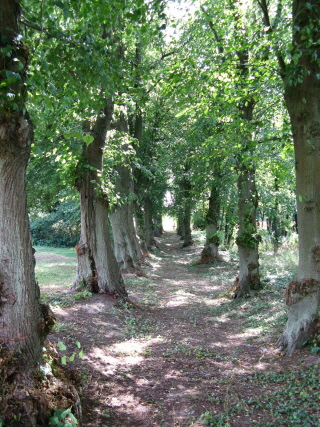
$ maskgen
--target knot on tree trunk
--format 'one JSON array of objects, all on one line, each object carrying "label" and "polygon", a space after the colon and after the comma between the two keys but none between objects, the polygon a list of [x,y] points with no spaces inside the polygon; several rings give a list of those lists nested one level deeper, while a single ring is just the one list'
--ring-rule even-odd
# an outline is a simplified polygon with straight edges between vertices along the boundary
[{"label": "knot on tree trunk", "polygon": [[317,271],[320,271],[320,266],[319,268],[320,260],[320,245],[319,247],[318,245],[314,247],[311,252],[312,256],[312,258],[313,264],[314,264]]},{"label": "knot on tree trunk", "polygon": [[259,268],[259,263],[251,263],[246,267],[248,267],[248,271],[250,272],[254,270]]},{"label": "knot on tree trunk", "polygon": [[319,287],[319,281],[314,279],[310,278],[302,281],[292,281],[288,286],[284,294],[284,298],[287,305],[293,305],[299,301],[305,296],[309,294],[313,293],[317,291]]},{"label": "knot on tree trunk", "polygon": [[76,245],[75,248],[76,251],[78,256],[84,255],[86,250],[87,246],[86,244],[78,244],[80,245]]}]

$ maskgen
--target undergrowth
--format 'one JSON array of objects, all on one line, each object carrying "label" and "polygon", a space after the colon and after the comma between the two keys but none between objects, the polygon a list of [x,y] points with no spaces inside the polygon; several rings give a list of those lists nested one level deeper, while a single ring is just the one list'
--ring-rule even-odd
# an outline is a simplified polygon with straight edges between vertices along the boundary
[{"label": "undergrowth", "polygon": [[[222,410],[217,413],[207,411],[201,415],[200,419],[204,425],[226,427],[231,425],[235,427],[237,418],[242,415],[252,420],[252,425],[259,427],[297,426],[302,427],[316,427],[320,426],[320,410],[319,406],[320,396],[319,380],[320,368],[317,364],[302,369],[298,369],[292,372],[266,373],[257,373],[242,377],[241,383],[251,388],[256,387],[258,391],[253,398],[245,399],[238,398],[236,402],[233,395],[227,389],[227,394],[223,400],[217,403],[222,404]],[[227,404],[232,396],[232,404]]]}]

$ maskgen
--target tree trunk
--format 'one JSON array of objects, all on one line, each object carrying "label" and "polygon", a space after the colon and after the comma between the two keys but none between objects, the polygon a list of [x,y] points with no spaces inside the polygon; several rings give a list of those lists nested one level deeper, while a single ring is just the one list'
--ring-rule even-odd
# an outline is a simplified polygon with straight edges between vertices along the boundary
[{"label": "tree trunk", "polygon": [[[285,99],[290,118],[294,141],[296,173],[297,212],[299,231],[299,260],[298,271],[296,280],[289,284],[285,294],[288,313],[288,319],[286,327],[278,342],[279,347],[288,354],[292,354],[295,349],[300,347],[314,334],[319,316],[320,296],[320,182],[319,178],[320,164],[320,68],[317,58],[317,44],[319,40],[320,3],[316,0],[306,1],[296,0],[293,3],[293,26],[294,30],[293,43],[296,51],[303,53],[299,58],[299,63],[296,67],[296,75],[292,75],[292,68],[288,68],[284,77],[285,87]],[[309,47],[309,37],[303,37],[307,29],[311,30],[310,37],[315,37]],[[290,78],[295,83],[290,85]]]},{"label": "tree trunk", "polygon": [[81,232],[80,241],[76,248],[78,261],[76,277],[74,283],[75,288],[83,287],[88,289],[93,292],[97,292],[114,294],[126,299],[127,295],[122,277],[114,253],[111,243],[108,216],[108,200],[99,187],[99,178],[98,174],[102,171],[103,151],[107,131],[109,127],[113,112],[113,101],[109,98],[106,107],[100,114],[91,133],[94,139],[88,146],[84,143],[82,153],[82,161],[78,166],[79,175],[76,184],[80,195],[81,217]]},{"label": "tree trunk", "polygon": [[[261,288],[259,268],[259,255],[258,251],[259,241],[259,237],[257,234],[256,217],[258,202],[258,195],[256,190],[255,177],[255,170],[252,158],[252,152],[255,148],[252,139],[252,135],[251,131],[255,102],[252,98],[246,99],[245,96],[238,107],[243,124],[243,132],[242,136],[243,148],[238,159],[238,171],[239,173],[237,182],[238,196],[238,205],[239,227],[238,233],[236,241],[238,247],[240,268],[238,277],[239,281],[235,294],[236,298],[247,296],[251,290],[257,290]],[[249,53],[247,49],[238,52],[239,63],[238,67],[241,77],[246,79],[249,73],[248,64]]]},{"label": "tree trunk", "polygon": [[[201,254],[200,264],[205,264],[214,262],[221,259],[218,253],[219,244],[220,244],[219,238],[217,233],[218,231],[218,226],[220,210],[220,198],[218,186],[217,181],[212,185],[209,200],[209,204],[208,211],[206,217],[206,242]],[[219,177],[216,178],[219,179]]]},{"label": "tree trunk", "polygon": [[192,245],[193,244],[191,230],[191,207],[189,202],[187,202],[185,206],[184,216],[183,219],[184,239],[182,247],[187,247]]},{"label": "tree trunk", "polygon": [[27,164],[29,156],[32,136],[32,128],[29,120],[20,113],[16,112],[6,117],[0,113],[0,218],[0,299],[1,303],[0,314],[1,318],[0,341],[13,353],[21,350],[21,355],[27,365],[36,364],[40,359],[42,347],[41,326],[44,322],[39,301],[40,292],[35,279],[34,270],[35,264],[31,241],[26,200],[26,181],[25,177]]},{"label": "tree trunk", "polygon": [[[4,83],[4,93],[1,90],[0,117],[0,256],[0,342],[3,350],[7,349],[11,354],[15,354],[24,362],[19,365],[25,370],[37,364],[41,360],[42,345],[43,339],[47,332],[45,313],[45,307],[40,305],[39,301],[40,291],[35,279],[34,268],[35,263],[31,241],[26,198],[26,169],[29,157],[33,133],[32,126],[24,109],[24,88],[25,74],[28,58],[28,49],[23,46],[18,37],[19,31],[18,21],[20,13],[18,1],[8,0],[3,0],[1,4],[0,19],[0,37],[1,49],[10,46],[11,56],[3,56],[0,52],[0,83]],[[23,70],[19,72],[19,79],[10,83],[6,82],[7,78],[4,69],[17,73],[17,58],[23,66]],[[7,92],[14,94],[14,101],[6,97]]]},{"label": "tree trunk", "polygon": [[275,177],[274,186],[275,193],[274,200],[274,204],[273,211],[271,217],[271,222],[270,220],[271,225],[272,241],[274,249],[274,254],[276,255],[279,249],[280,245],[280,238],[281,234],[280,230],[279,209],[279,200],[278,196],[279,188],[279,180],[277,176]]},{"label": "tree trunk", "polygon": [[152,203],[148,195],[144,195],[144,230],[145,240],[146,246],[148,250],[152,249],[152,247],[157,247],[157,244],[155,239],[154,228],[154,224],[152,218]]},{"label": "tree trunk", "polygon": [[192,205],[191,196],[191,191],[192,187],[188,177],[189,166],[187,163],[185,166],[185,177],[184,175],[180,184],[181,210],[181,219],[179,219],[180,230],[181,234],[181,239],[183,239],[183,243],[182,247],[187,247],[193,244],[191,232],[191,203]]},{"label": "tree trunk", "polygon": [[119,134],[119,150],[120,154],[114,169],[117,173],[115,184],[115,191],[120,197],[120,202],[113,211],[110,216],[114,240],[114,245],[116,257],[121,269],[128,270],[134,269],[142,272],[142,265],[144,262],[144,257],[139,245],[133,220],[134,219],[133,198],[134,193],[132,169],[130,160],[127,154],[129,146],[128,142],[121,140],[128,137],[128,128],[126,119],[123,113],[121,113],[117,127]]},{"label": "tree trunk", "polygon": [[232,238],[236,224],[236,221],[234,215],[234,210],[236,209],[233,209],[228,206],[226,209],[225,217],[224,236],[224,244],[228,247],[230,246]]},{"label": "tree trunk", "polygon": [[179,212],[177,219],[177,235],[180,236],[180,240],[184,240],[185,235],[184,220],[184,216],[182,208],[181,209],[180,207]]},{"label": "tree trunk", "polygon": [[156,211],[153,215],[154,231],[154,236],[157,237],[161,237],[163,233],[164,230],[163,229],[162,217],[161,213],[157,212]]},{"label": "tree trunk", "polygon": [[[136,209],[135,209],[137,221],[137,228],[141,247],[144,254],[147,255],[152,248],[157,246],[154,233],[154,226],[152,218],[152,201],[150,200],[149,193],[151,184],[150,179],[146,174],[142,173],[140,169],[135,168],[133,174],[134,172],[135,184],[134,189],[138,200],[136,204]],[[138,106],[135,116],[134,127],[134,131],[133,133],[134,137],[138,142],[134,147],[138,157],[143,158],[152,158],[152,156],[149,144],[148,143],[145,147],[142,142],[143,124],[143,118],[141,110]],[[138,50],[138,56],[140,51]]]},{"label": "tree trunk", "polygon": [[238,185],[238,198],[239,226],[238,235],[236,241],[238,246],[240,270],[239,271],[239,284],[234,297],[242,297],[248,295],[251,290],[257,290],[261,288],[259,269],[259,256],[258,251],[259,239],[257,235],[256,222],[256,212],[258,204],[258,198],[255,183],[255,171],[252,165],[250,168],[243,164],[240,167],[237,185]]}]

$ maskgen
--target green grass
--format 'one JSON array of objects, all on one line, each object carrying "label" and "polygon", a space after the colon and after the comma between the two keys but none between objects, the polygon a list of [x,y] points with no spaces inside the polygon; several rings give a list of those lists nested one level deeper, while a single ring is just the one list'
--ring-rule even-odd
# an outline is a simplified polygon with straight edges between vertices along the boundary
[{"label": "green grass", "polygon": [[[36,277],[40,287],[45,287],[47,291],[54,291],[60,288],[66,289],[72,285],[75,275],[76,267],[77,263],[75,250],[72,248],[59,248],[39,247],[35,247],[36,251],[36,256],[39,255],[40,259],[37,260],[35,269]],[[45,259],[41,259],[44,255]]]},{"label": "green grass", "polygon": [[35,246],[36,254],[51,254],[65,256],[67,257],[76,259],[76,252],[74,248],[56,248],[44,246]]},{"label": "green grass", "polygon": [[71,288],[75,277],[77,261],[76,256],[76,251],[72,248],[63,248],[41,247],[35,247],[37,260],[35,270],[36,279],[40,287],[41,294],[41,298],[44,303],[50,303],[51,306],[68,307],[72,306],[77,299],[82,299],[83,295],[82,294],[77,297],[77,294],[60,293]]}]

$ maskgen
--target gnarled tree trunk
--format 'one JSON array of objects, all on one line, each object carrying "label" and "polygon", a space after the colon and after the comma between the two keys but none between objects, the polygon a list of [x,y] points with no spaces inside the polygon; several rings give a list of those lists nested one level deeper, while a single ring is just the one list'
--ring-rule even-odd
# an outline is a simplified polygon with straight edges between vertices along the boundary
[{"label": "gnarled tree trunk", "polygon": [[[12,354],[19,352],[25,368],[34,366],[41,360],[42,344],[46,326],[42,307],[39,302],[40,292],[35,279],[34,270],[35,264],[31,241],[26,199],[26,171],[33,135],[32,125],[24,108],[24,86],[25,74],[28,58],[28,51],[19,40],[19,29],[18,20],[20,15],[19,2],[12,0],[5,0],[1,2],[0,21],[0,49],[10,46],[10,57],[0,54],[0,83],[5,82],[4,89],[1,93],[0,110],[0,261],[0,347],[5,348]],[[18,76],[9,84],[5,70]],[[15,95],[13,101],[5,96],[8,91]],[[22,71],[17,72],[17,60],[23,65]]]},{"label": "gnarled tree trunk", "polygon": [[78,260],[76,276],[74,283],[75,288],[83,287],[88,289],[93,292],[117,294],[125,300],[127,296],[122,277],[114,253],[111,242],[108,218],[108,201],[106,197],[99,186],[99,178],[98,173],[102,171],[103,151],[107,131],[110,125],[113,111],[113,101],[109,98],[107,104],[100,114],[91,133],[94,139],[88,146],[84,143],[82,153],[82,160],[78,166],[78,176],[76,185],[80,195],[81,217],[81,234],[79,243],[76,247]]},{"label": "gnarled tree trunk", "polygon": [[113,167],[116,172],[115,187],[115,191],[119,198],[120,203],[114,208],[110,215],[111,224],[113,233],[115,254],[120,267],[125,270],[129,270],[133,269],[142,272],[142,265],[144,262],[144,257],[138,242],[134,222],[133,195],[134,197],[133,174],[130,158],[128,154],[129,144],[125,139],[129,137],[126,116],[121,112],[117,125],[119,149],[119,155],[116,160],[117,162]]},{"label": "gnarled tree trunk", "polygon": [[[219,245],[220,241],[217,233],[218,231],[218,227],[220,208],[220,198],[218,184],[216,181],[211,188],[209,200],[209,204],[208,211],[206,217],[206,242],[201,254],[200,264],[205,264],[214,262],[221,259],[218,252]],[[219,177],[216,178],[219,179]]]},{"label": "gnarled tree trunk", "polygon": [[[285,330],[278,341],[278,345],[288,354],[292,354],[295,349],[301,347],[314,333],[318,323],[320,300],[320,182],[319,178],[320,160],[320,70],[318,55],[320,6],[317,0],[307,2],[300,0],[293,0],[293,44],[295,51],[301,53],[294,76],[292,67],[287,67],[283,76],[285,84],[285,99],[290,118],[294,141],[296,173],[297,212],[299,231],[299,260],[298,271],[296,280],[289,284],[285,294],[288,313],[288,319]],[[313,42],[309,45],[309,38],[313,38]],[[309,37],[305,36],[309,28]],[[295,84],[290,85],[290,78]]]},{"label": "gnarled tree trunk", "polygon": [[235,297],[242,297],[248,295],[251,290],[259,290],[261,286],[259,270],[259,256],[258,252],[259,238],[257,235],[256,220],[256,212],[258,204],[258,197],[255,185],[255,171],[253,166],[249,167],[241,164],[237,183],[238,189],[238,204],[239,226],[238,235],[236,241],[238,246],[239,260],[239,278],[238,287],[235,292]]}]

